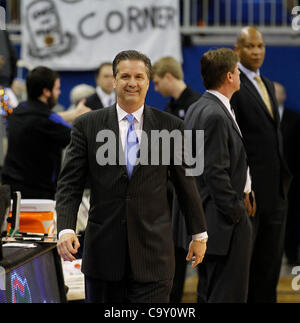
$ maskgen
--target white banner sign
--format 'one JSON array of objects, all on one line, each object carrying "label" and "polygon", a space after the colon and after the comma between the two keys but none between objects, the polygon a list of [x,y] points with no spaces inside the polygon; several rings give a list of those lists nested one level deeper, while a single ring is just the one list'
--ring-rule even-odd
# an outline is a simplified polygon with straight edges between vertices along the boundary
[{"label": "white banner sign", "polygon": [[22,59],[31,66],[44,65],[57,70],[88,70],[97,68],[101,62],[112,61],[116,54],[122,50],[135,49],[149,56],[153,63],[162,56],[172,56],[181,61],[181,51],[179,25],[179,6],[177,0],[40,0],[22,0]]}]

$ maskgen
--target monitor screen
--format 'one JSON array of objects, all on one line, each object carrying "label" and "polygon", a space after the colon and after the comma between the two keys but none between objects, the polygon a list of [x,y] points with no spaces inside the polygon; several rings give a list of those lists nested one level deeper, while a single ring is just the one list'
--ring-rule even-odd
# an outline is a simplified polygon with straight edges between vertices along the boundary
[{"label": "monitor screen", "polygon": [[63,285],[61,282],[60,274],[57,269],[58,265],[56,257],[57,256],[55,248],[43,254],[32,259],[19,267],[11,269],[5,276],[5,290],[0,290],[0,303],[60,303],[65,301],[62,291]]}]

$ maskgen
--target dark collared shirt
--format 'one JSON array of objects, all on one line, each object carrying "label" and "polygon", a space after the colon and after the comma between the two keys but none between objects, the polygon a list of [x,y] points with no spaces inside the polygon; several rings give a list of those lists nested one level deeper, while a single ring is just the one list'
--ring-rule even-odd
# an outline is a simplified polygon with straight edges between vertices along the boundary
[{"label": "dark collared shirt", "polygon": [[55,194],[57,177],[60,169],[62,152],[63,148],[69,143],[71,126],[64,121],[60,116],[52,112],[47,105],[38,100],[32,100],[20,104],[8,118],[8,127],[7,131],[8,139],[8,149],[4,164],[2,175],[2,183],[10,185],[13,191],[20,190],[23,198],[49,198],[53,199]]}]

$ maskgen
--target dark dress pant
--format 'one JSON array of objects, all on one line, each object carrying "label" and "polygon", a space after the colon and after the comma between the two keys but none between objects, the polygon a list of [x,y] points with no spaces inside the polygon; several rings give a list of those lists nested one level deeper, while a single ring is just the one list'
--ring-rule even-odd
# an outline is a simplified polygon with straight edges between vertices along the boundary
[{"label": "dark dress pant", "polygon": [[248,302],[251,303],[275,303],[277,300],[277,285],[279,280],[284,246],[284,240],[286,224],[287,202],[283,200],[279,200],[276,210],[268,213],[262,213],[258,211],[256,215],[252,220],[253,228],[253,235],[254,239],[253,244],[253,251],[250,270],[250,276]]},{"label": "dark dress pant", "polygon": [[245,214],[235,226],[230,245],[228,254],[223,256],[219,255],[206,255],[202,263],[198,265],[198,272],[199,280],[197,289],[198,299],[197,299],[199,303],[246,303],[247,301],[250,264],[252,239],[252,227],[248,215]]},{"label": "dark dress pant", "polygon": [[148,282],[138,282],[133,279],[129,259],[129,254],[127,249],[125,274],[122,280],[118,281],[105,281],[93,278],[85,275],[85,301],[88,303],[158,303],[168,303],[172,287],[172,280],[167,280]]}]

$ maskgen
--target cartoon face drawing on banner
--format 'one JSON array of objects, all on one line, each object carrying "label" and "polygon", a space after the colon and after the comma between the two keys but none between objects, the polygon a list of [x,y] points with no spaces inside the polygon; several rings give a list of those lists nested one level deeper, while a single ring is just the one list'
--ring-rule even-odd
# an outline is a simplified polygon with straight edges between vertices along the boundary
[{"label": "cartoon face drawing on banner", "polygon": [[36,0],[29,4],[26,9],[27,14],[26,19],[27,28],[28,28],[31,40],[31,44],[29,46],[29,54],[34,57],[43,58],[47,58],[51,56],[59,55],[59,56],[67,53],[71,51],[75,44],[75,37],[67,32],[63,33],[59,15],[56,6],[52,0]]}]

